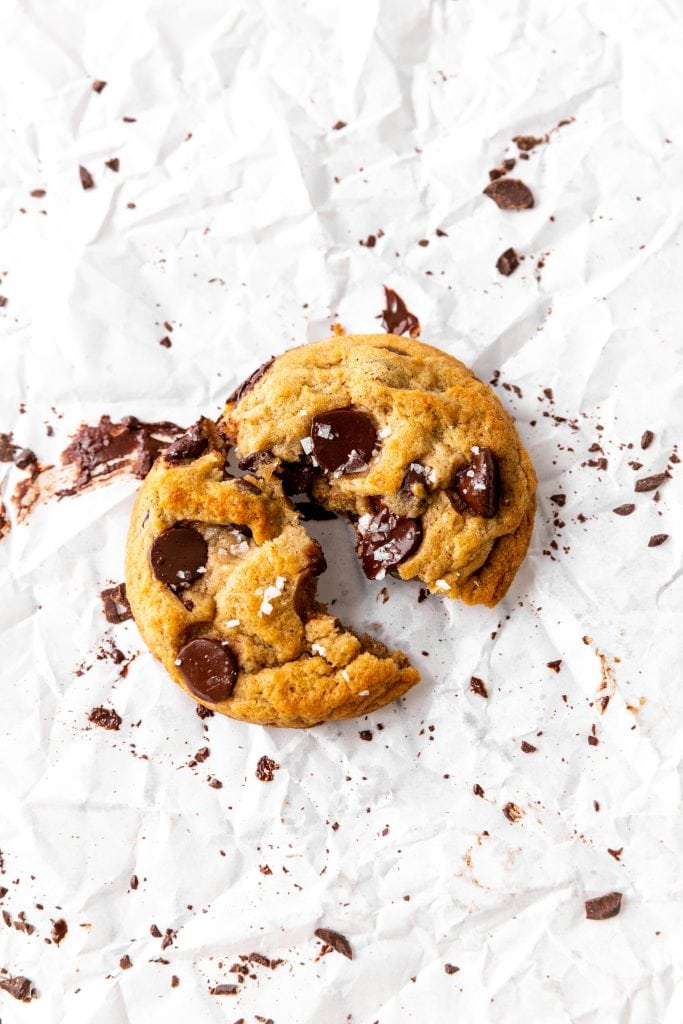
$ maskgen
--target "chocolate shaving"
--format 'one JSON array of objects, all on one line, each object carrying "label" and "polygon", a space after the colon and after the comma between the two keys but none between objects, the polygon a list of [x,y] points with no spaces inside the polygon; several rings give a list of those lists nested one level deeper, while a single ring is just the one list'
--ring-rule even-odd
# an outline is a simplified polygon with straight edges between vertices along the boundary
[{"label": "chocolate shaving", "polygon": [[605,920],[617,916],[621,910],[622,893],[618,892],[610,892],[602,896],[585,901],[585,911],[587,919],[596,920]]},{"label": "chocolate shaving", "polygon": [[342,934],[330,929],[322,928],[315,929],[314,935],[331,948],[349,959],[353,959],[353,953],[352,948],[347,938]]}]

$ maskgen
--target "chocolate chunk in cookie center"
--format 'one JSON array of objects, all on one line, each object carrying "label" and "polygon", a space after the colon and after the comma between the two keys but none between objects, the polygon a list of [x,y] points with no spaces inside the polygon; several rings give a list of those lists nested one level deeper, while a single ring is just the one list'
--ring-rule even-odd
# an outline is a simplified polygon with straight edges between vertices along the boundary
[{"label": "chocolate chunk in cookie center", "polygon": [[465,467],[457,472],[455,478],[455,489],[462,500],[472,512],[485,518],[492,518],[497,512],[499,497],[499,473],[495,458],[490,448],[484,447],[476,447],[472,449],[473,455],[471,462]]},{"label": "chocolate chunk in cookie center", "polygon": [[208,439],[202,427],[202,421],[199,420],[167,448],[164,454],[167,462],[174,465],[187,461],[191,461],[202,455],[208,447]]},{"label": "chocolate chunk in cookie center", "polygon": [[313,419],[310,432],[313,455],[323,469],[336,475],[344,475],[362,472],[368,469],[377,441],[377,435],[374,424],[369,415],[352,407],[344,407],[316,415]]},{"label": "chocolate chunk in cookie center", "polygon": [[422,525],[419,519],[397,516],[383,505],[379,512],[368,521],[362,516],[358,523],[359,544],[357,549],[365,575],[370,579],[382,579],[386,573],[403,562],[416,551],[422,540]]},{"label": "chocolate chunk in cookie center", "polygon": [[221,703],[232,695],[238,672],[238,665],[236,657],[228,645],[217,640],[206,638],[198,638],[187,643],[180,649],[176,663],[190,691],[197,697],[210,703]]},{"label": "chocolate chunk in cookie center", "polygon": [[208,546],[203,536],[191,526],[175,525],[162,533],[155,539],[150,550],[150,563],[155,577],[177,594],[188,587],[205,572],[208,553]]}]

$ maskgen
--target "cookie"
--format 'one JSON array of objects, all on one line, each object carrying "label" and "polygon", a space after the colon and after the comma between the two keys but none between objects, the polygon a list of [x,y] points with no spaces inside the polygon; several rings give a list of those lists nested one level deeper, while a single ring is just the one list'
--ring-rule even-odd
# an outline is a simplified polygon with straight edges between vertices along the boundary
[{"label": "cookie", "polygon": [[432,593],[493,606],[504,596],[527,550],[533,528],[536,477],[511,419],[492,390],[456,359],[438,349],[404,336],[382,335],[341,336],[296,348],[259,367],[228,399],[218,427],[228,442],[235,445],[244,465],[279,477],[289,497],[306,496],[329,510],[349,516],[356,529],[357,549],[363,570],[369,579],[381,579],[388,571],[403,579],[419,579]]},{"label": "cookie", "polygon": [[346,629],[315,599],[316,579],[326,566],[321,547],[308,536],[270,463],[237,479],[226,467],[226,444],[212,422],[203,418],[160,457],[143,483],[132,512],[126,552],[126,595],[142,637],[174,681],[200,704],[231,717],[264,725],[305,727],[327,720],[366,714],[400,696],[419,681],[419,675],[403,654],[389,651],[382,643]]}]

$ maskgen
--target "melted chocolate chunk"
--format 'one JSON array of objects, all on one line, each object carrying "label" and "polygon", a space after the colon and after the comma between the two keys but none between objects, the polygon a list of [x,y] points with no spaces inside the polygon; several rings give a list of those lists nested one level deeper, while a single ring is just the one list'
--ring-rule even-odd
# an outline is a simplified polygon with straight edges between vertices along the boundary
[{"label": "melted chocolate chunk", "polygon": [[517,179],[502,177],[490,182],[483,191],[485,195],[492,199],[501,210],[519,211],[534,207],[534,197],[527,185]]},{"label": "melted chocolate chunk", "polygon": [[293,506],[301,516],[303,521],[326,521],[333,520],[337,518],[336,514],[314,501],[300,501]]},{"label": "melted chocolate chunk", "polygon": [[396,335],[403,335],[408,334],[415,339],[420,333],[420,323],[417,317],[409,311],[403,299],[393,290],[384,285],[386,307],[382,312],[381,317],[383,326],[388,333]]},{"label": "melted chocolate chunk", "polygon": [[620,913],[622,896],[621,892],[611,892],[601,896],[585,901],[585,908],[586,918],[593,920],[605,920],[616,916]]},{"label": "melted chocolate chunk", "polygon": [[217,640],[206,638],[199,638],[191,641],[181,648],[178,657],[180,671],[190,691],[197,697],[210,703],[220,703],[228,699],[232,694],[238,672],[237,659],[228,645]]},{"label": "melted chocolate chunk", "polygon": [[273,356],[259,367],[230,394],[226,400],[229,403],[238,403],[248,392],[252,390],[274,362]]},{"label": "melted chocolate chunk", "polygon": [[202,535],[191,526],[175,525],[162,533],[154,541],[150,550],[150,561],[155,577],[170,588],[176,594],[187,588],[203,573],[199,570],[205,569],[208,553],[208,547]]},{"label": "melted chocolate chunk", "polygon": [[362,472],[368,469],[377,440],[376,430],[372,420],[367,414],[352,407],[345,407],[316,415],[313,419],[311,427],[311,437],[314,455],[319,464],[326,470],[337,475],[344,475]]},{"label": "melted chocolate chunk", "polygon": [[282,463],[277,472],[282,482],[284,492],[289,496],[301,494],[310,494],[316,474],[316,469],[309,461],[305,459],[295,463]]},{"label": "melted chocolate chunk", "polygon": [[177,464],[196,459],[205,452],[209,444],[208,439],[203,429],[201,420],[199,420],[184,434],[176,440],[169,446],[164,454],[166,461],[171,464]]},{"label": "melted chocolate chunk", "polygon": [[496,462],[491,449],[482,446],[474,453],[471,463],[456,473],[455,482],[455,488],[459,496],[469,509],[477,515],[487,518],[495,516],[498,507],[499,489],[499,476]]},{"label": "melted chocolate chunk", "polygon": [[365,575],[370,579],[383,578],[386,572],[396,568],[416,551],[422,540],[422,525],[419,519],[397,516],[383,505],[380,510],[371,520],[359,536],[358,553]]},{"label": "melted chocolate chunk", "polygon": [[353,953],[352,948],[347,938],[342,934],[330,929],[322,928],[317,928],[314,933],[316,937],[336,951],[340,953],[349,959],[353,959]]},{"label": "melted chocolate chunk", "polygon": [[238,467],[244,471],[250,471],[257,470],[261,467],[274,459],[273,452],[265,448],[265,450],[253,452],[238,461]]}]

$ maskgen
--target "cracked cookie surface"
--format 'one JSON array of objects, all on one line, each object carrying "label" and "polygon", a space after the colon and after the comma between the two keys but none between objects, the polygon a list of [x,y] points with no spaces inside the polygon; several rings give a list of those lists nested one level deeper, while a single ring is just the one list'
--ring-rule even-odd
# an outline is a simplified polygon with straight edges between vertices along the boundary
[{"label": "cracked cookie surface", "polygon": [[511,419],[492,390],[458,360],[436,348],[403,336],[380,335],[339,336],[293,349],[261,366],[228,399],[218,428],[237,449],[245,467],[279,476],[289,496],[306,495],[327,509],[349,515],[356,528],[358,552],[367,577],[380,580],[387,570],[404,579],[420,579],[433,593],[492,606],[504,596],[526,552],[533,528],[536,477]]},{"label": "cracked cookie surface", "polygon": [[201,704],[234,718],[265,725],[304,727],[326,720],[366,714],[401,696],[420,679],[403,654],[390,651],[378,641],[346,629],[315,599],[315,578],[326,568],[321,548],[306,532],[271,468],[265,466],[259,476],[231,477],[226,470],[226,446],[211,420],[204,419],[173,444],[155,464],[141,488],[132,513],[126,552],[126,594],[142,637],[174,681]]}]

